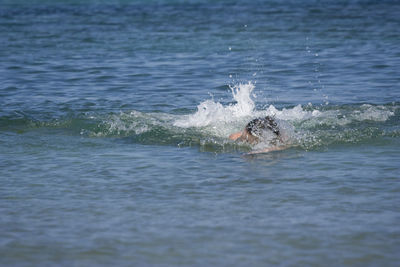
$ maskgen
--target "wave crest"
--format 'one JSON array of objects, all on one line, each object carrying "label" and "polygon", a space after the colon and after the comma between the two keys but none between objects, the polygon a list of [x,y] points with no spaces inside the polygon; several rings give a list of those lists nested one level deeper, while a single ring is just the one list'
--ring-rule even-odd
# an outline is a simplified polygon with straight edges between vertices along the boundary
[{"label": "wave crest", "polygon": [[197,146],[217,151],[229,151],[237,149],[241,151],[247,151],[250,147],[245,144],[237,144],[228,139],[229,134],[242,130],[251,119],[268,115],[276,118],[280,127],[287,138],[287,142],[305,149],[344,143],[353,143],[357,144],[379,140],[383,136],[394,138],[399,137],[399,103],[394,103],[383,105],[364,104],[356,105],[328,105],[314,106],[310,104],[302,106],[298,105],[279,109],[272,104],[263,109],[256,109],[253,92],[256,87],[251,82],[230,87],[233,101],[225,105],[212,99],[201,102],[193,114],[179,115],[164,113],[147,113],[134,110],[127,112],[114,113],[106,115],[102,114],[94,114],[88,115],[82,114],[72,117],[49,120],[39,120],[22,113],[18,113],[14,116],[6,116],[0,117],[0,131],[11,131],[22,133],[40,128],[57,129],[63,129],[90,137],[100,137],[127,138],[133,142],[147,144],[165,144],[183,146]]}]

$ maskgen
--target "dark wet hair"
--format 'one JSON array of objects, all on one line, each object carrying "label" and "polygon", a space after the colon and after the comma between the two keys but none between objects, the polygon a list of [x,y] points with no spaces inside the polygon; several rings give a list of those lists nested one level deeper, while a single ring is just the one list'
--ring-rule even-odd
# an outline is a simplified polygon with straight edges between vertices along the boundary
[{"label": "dark wet hair", "polygon": [[267,116],[263,118],[258,118],[254,119],[247,124],[245,128],[247,132],[254,136],[259,137],[260,137],[263,131],[265,130],[269,130],[273,132],[276,136],[280,136],[280,132],[278,126],[276,122],[273,117]]}]

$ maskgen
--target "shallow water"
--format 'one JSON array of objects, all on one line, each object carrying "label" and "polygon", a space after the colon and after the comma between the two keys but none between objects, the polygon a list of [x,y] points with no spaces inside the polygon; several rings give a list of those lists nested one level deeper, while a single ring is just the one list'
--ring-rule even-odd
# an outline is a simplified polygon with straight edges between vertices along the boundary
[{"label": "shallow water", "polygon": [[[76,266],[106,265],[131,266],[263,266],[267,265],[352,266],[395,266],[399,263],[400,235],[400,176],[400,90],[399,5],[396,1],[304,2],[186,1],[14,1],[2,0],[0,4],[0,218],[0,264],[7,266],[55,265]],[[228,140],[229,134],[242,129],[250,119],[266,115],[275,116],[291,147],[282,151],[252,155],[247,154],[269,145],[264,143],[254,146]]]}]

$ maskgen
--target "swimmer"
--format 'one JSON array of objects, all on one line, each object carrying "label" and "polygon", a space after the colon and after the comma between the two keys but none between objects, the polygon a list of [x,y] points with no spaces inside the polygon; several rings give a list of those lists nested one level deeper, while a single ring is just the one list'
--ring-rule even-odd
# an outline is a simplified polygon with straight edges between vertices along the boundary
[{"label": "swimmer", "polygon": [[282,144],[283,142],[282,138],[282,134],[275,120],[271,116],[267,116],[263,118],[258,118],[254,119],[248,123],[245,127],[243,131],[231,134],[228,138],[235,141],[238,140],[247,142],[251,144],[256,144],[262,141],[262,136],[269,131],[274,137],[270,142],[272,146],[260,151],[256,151],[252,153],[264,153],[272,151],[282,150],[288,147],[283,145],[278,145],[278,143]]}]

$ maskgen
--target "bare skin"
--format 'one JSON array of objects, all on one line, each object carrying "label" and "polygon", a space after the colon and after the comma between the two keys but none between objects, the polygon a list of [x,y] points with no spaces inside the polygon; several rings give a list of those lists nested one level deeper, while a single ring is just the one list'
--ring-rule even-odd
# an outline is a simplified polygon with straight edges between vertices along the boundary
[{"label": "bare skin", "polygon": [[237,132],[232,134],[229,136],[229,140],[230,139],[235,141],[242,136],[243,132]]},{"label": "bare skin", "polygon": [[[246,141],[252,144],[256,143],[260,140],[259,139],[251,134],[245,129],[243,131],[234,133],[229,136],[229,139],[236,141],[236,140],[245,141]],[[263,149],[264,150],[253,151],[247,154],[269,153],[267,152],[278,151],[283,150],[288,148],[288,146],[284,145],[280,146],[276,146]]]},{"label": "bare skin", "polygon": [[254,143],[258,141],[258,138],[249,133],[245,128],[243,131],[234,133],[229,136],[229,139],[236,141],[237,140],[250,142],[248,143]]}]

